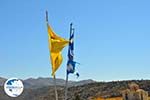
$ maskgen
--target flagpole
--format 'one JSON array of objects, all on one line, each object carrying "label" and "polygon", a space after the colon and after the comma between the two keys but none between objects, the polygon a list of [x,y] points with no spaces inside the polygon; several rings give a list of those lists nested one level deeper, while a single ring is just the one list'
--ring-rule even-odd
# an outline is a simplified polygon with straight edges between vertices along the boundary
[{"label": "flagpole", "polygon": [[65,86],[66,84],[65,89],[65,100],[67,100],[68,96],[67,98],[68,88],[68,74],[66,74],[66,82]]},{"label": "flagpole", "polygon": [[58,100],[58,96],[56,84],[56,76],[54,74],[54,82],[55,92],[55,96],[56,100]]},{"label": "flagpole", "polygon": [[[67,68],[66,70],[66,77],[65,90],[65,100],[69,99],[68,98],[67,94],[68,92],[68,81],[69,75],[67,73]],[[73,30],[72,26],[73,24],[71,22],[70,27],[70,36],[71,38],[72,30]],[[69,49],[68,47],[68,51],[69,53]],[[69,40],[70,40],[70,39],[69,38]]]},{"label": "flagpole", "polygon": [[[53,79],[54,83],[55,95],[55,99],[58,100],[58,96],[56,84],[56,76],[54,74]],[[48,26],[48,11],[46,11],[46,20]]]}]

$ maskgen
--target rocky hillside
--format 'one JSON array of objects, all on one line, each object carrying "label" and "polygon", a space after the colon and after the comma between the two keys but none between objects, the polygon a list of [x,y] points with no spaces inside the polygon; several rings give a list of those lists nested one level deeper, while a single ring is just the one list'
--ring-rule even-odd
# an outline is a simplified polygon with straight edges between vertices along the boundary
[{"label": "rocky hillside", "polygon": [[[69,99],[67,100],[77,100],[78,97],[78,100],[90,100],[90,98],[97,97],[112,97],[121,96],[121,91],[125,90],[128,86],[129,83],[133,82],[137,83],[140,87],[141,88],[149,92],[150,95],[150,80],[131,80],[129,81],[123,81],[105,82],[99,82],[91,83],[83,85],[77,86],[73,86],[68,89],[68,95]],[[54,97],[54,88],[51,86],[48,86],[44,87],[32,89],[28,88],[24,90],[23,94],[17,98],[16,97],[15,100],[55,100]],[[0,100],[14,100],[13,98],[8,97],[5,93],[4,94],[3,88],[2,86],[0,89]],[[64,87],[62,86],[58,86],[58,90],[59,100],[63,100],[64,96]]]},{"label": "rocky hillside", "polygon": [[[128,84],[129,84],[133,82],[137,83],[140,87],[140,88],[145,90],[146,92],[147,90],[150,95],[150,80],[130,80],[128,81],[122,81],[106,82],[101,82],[93,83],[81,86],[73,87],[69,88],[69,92],[70,90],[69,95],[70,99],[68,100],[73,100],[70,98],[77,96],[75,95],[80,95],[78,96],[82,99],[80,100],[87,100],[88,98],[99,97],[107,98],[108,97],[116,97],[121,96],[122,91],[128,88]],[[74,94],[70,92],[73,91],[74,91]]]}]

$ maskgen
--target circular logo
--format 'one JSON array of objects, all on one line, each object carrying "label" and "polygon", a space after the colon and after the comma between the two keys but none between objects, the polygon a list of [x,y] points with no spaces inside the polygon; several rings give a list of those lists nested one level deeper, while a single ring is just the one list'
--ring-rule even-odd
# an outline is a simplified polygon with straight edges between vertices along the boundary
[{"label": "circular logo", "polygon": [[21,94],[23,91],[24,87],[22,81],[16,78],[11,78],[7,80],[4,85],[4,90],[7,95],[11,97],[18,97],[20,94],[21,96]]}]

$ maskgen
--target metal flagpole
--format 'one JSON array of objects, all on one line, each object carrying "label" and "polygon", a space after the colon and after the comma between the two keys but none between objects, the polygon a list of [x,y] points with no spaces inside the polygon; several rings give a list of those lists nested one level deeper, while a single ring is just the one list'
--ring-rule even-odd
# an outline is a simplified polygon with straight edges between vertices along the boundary
[{"label": "metal flagpole", "polygon": [[[55,74],[53,78],[55,91],[55,96],[56,100],[58,100],[58,96],[56,84],[56,77]],[[46,20],[48,26],[48,11],[46,11]]]},{"label": "metal flagpole", "polygon": [[[67,98],[68,88],[68,80],[69,76],[66,71],[66,77],[65,90],[65,100],[67,100],[68,96]],[[72,31],[73,30],[72,26],[73,24],[71,22],[70,27],[70,37],[69,38],[71,37]],[[68,47],[68,51],[69,53],[69,49]],[[70,40],[71,39],[69,39],[69,40]],[[67,69],[66,70],[67,72]]]}]

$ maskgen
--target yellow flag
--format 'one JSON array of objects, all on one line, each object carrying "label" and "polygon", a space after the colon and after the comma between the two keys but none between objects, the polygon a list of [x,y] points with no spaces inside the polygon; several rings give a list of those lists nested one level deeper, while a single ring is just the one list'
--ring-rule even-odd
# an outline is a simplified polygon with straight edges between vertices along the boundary
[{"label": "yellow flag", "polygon": [[52,66],[52,76],[56,75],[55,74],[55,73],[61,64],[63,59],[62,56],[61,52],[62,50],[69,42],[70,41],[66,40],[63,38],[55,34],[49,25],[47,23],[48,30],[49,44],[50,54]]}]

